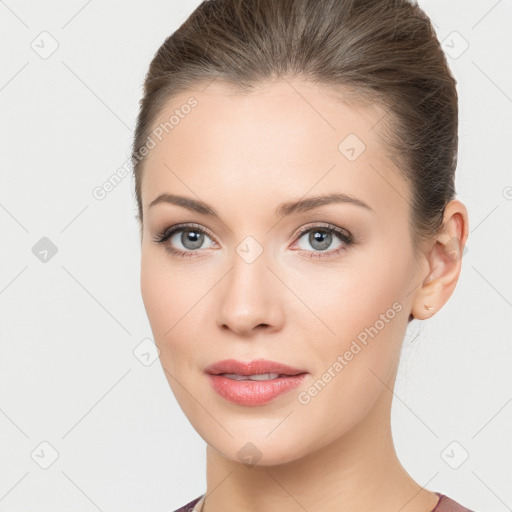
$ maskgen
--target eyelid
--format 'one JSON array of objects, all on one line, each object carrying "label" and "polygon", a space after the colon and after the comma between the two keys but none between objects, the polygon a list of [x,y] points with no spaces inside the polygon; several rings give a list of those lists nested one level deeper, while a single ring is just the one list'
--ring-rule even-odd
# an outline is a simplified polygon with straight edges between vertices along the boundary
[{"label": "eyelid", "polygon": [[168,239],[177,232],[184,231],[188,229],[192,230],[195,229],[202,233],[206,234],[213,240],[217,243],[216,239],[212,232],[207,228],[199,224],[193,223],[180,223],[171,226],[158,233],[154,238],[154,241],[158,241],[166,238]]},{"label": "eyelid", "polygon": [[344,239],[346,239],[351,242],[353,241],[353,236],[346,230],[335,225],[331,224],[327,222],[318,221],[310,223],[305,226],[301,227],[296,233],[292,239],[300,238],[303,234],[316,228],[320,230],[323,229],[334,232],[335,233]]}]

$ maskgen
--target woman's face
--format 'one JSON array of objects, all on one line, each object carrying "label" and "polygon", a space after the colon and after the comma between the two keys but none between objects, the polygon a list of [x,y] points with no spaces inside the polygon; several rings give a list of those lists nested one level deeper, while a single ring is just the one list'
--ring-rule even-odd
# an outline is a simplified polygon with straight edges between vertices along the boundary
[{"label": "woman's face", "polygon": [[[141,282],[142,296],[166,376],[180,406],[201,437],[229,460],[242,461],[245,454],[263,466],[288,462],[319,449],[363,422],[392,386],[416,286],[425,278],[428,268],[414,260],[409,229],[410,190],[379,143],[379,120],[385,112],[341,103],[327,88],[297,80],[262,85],[255,91],[244,95],[216,82],[200,92],[189,92],[173,97],[158,120],[155,141],[145,163],[142,187],[143,219]],[[232,397],[238,390],[270,385],[209,376],[207,367],[226,358],[246,362],[262,359],[283,363],[307,373],[296,387],[267,400],[261,395],[245,403],[223,397],[211,384],[222,379]],[[162,199],[149,206],[164,193],[204,204],[198,211]],[[289,207],[296,202],[336,194],[353,199]],[[161,233],[178,224],[188,224],[162,242],[155,241]]]}]

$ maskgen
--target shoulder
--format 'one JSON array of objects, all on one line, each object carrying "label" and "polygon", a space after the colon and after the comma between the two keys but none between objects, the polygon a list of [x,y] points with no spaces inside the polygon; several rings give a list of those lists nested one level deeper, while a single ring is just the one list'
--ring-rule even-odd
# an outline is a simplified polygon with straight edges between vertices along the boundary
[{"label": "shoulder", "polygon": [[430,512],[476,512],[465,507],[451,498],[441,493],[435,493],[441,496],[435,508]]},{"label": "shoulder", "polygon": [[201,495],[188,503],[185,505],[179,508],[172,512],[193,512],[193,510],[196,504],[200,501],[203,496],[204,495]]}]

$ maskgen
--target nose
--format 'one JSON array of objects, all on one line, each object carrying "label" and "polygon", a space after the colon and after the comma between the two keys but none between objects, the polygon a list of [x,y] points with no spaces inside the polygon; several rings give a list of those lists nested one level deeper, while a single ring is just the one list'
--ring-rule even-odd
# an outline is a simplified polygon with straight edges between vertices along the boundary
[{"label": "nose", "polygon": [[239,256],[235,255],[232,268],[223,281],[218,299],[218,325],[223,329],[228,329],[239,335],[250,335],[252,331],[259,331],[263,329],[267,332],[276,332],[282,328],[284,317],[283,301],[287,299],[283,295],[283,285],[267,265],[266,259],[261,255],[256,261],[249,263]]}]

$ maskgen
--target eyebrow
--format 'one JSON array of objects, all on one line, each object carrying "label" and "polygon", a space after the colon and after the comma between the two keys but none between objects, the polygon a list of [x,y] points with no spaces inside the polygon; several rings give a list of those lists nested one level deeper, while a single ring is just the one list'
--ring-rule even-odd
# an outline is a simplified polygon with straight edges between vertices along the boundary
[{"label": "eyebrow", "polygon": [[[315,208],[329,204],[338,203],[347,203],[359,206],[373,212],[375,211],[367,204],[361,200],[343,193],[335,193],[316,196],[305,199],[289,201],[279,204],[273,214],[278,217],[286,216],[311,210]],[[184,207],[195,212],[202,214],[219,218],[219,216],[215,209],[202,201],[183,196],[163,193],[149,204],[149,208],[161,203],[168,203]]]}]

